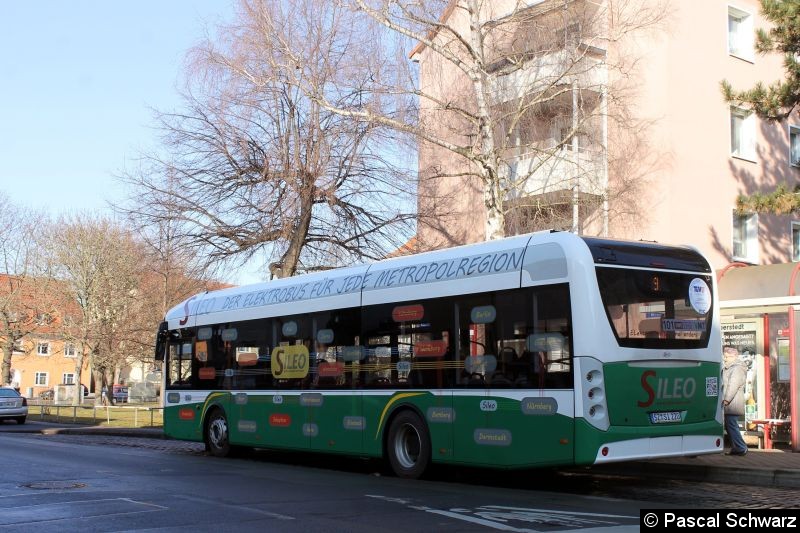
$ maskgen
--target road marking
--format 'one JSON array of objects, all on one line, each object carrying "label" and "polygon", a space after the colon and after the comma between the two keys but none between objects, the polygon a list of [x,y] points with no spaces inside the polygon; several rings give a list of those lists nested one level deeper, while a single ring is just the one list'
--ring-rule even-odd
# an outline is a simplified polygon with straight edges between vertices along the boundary
[{"label": "road marking", "polygon": [[[50,503],[16,506],[12,508],[4,508],[0,514],[0,525],[43,524],[79,518],[104,518],[161,511],[169,508],[147,502],[142,502],[127,498],[109,498],[107,499],[80,500],[56,503]],[[127,504],[147,507],[147,509],[133,510],[120,510],[121,505]],[[35,520],[30,518],[36,516]]]},{"label": "road marking", "polygon": [[[475,524],[501,531],[507,531],[523,533],[536,533],[540,531],[552,531],[571,532],[590,530],[594,533],[639,530],[639,516],[571,511],[559,511],[551,509],[514,507],[498,505],[483,505],[474,509],[464,508],[438,509],[422,505],[414,505],[409,499],[372,495],[364,496],[404,505],[408,508]],[[530,528],[532,526],[544,526],[543,530]]]},{"label": "road marking", "polygon": [[239,510],[245,510],[260,514],[268,517],[283,520],[295,520],[295,517],[272,512],[256,508],[243,505],[228,504],[215,500],[185,495],[179,495],[175,498],[203,503],[214,506],[219,506]]}]

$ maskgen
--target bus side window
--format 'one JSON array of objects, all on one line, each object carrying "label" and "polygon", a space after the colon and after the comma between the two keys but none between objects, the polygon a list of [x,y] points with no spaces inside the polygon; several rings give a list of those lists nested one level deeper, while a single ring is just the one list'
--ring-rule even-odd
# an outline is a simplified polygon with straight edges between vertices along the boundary
[{"label": "bus side window", "polygon": [[191,344],[179,341],[170,343],[169,348],[169,353],[168,380],[170,388],[191,388],[192,366],[192,355]]},{"label": "bus side window", "polygon": [[572,386],[572,362],[570,346],[571,328],[570,299],[568,287],[566,284],[535,288],[530,295],[533,306],[534,320],[534,328],[530,329],[526,344],[530,350],[539,354],[532,378],[533,386],[539,388],[567,388]]},{"label": "bus side window", "polygon": [[457,386],[473,388],[482,388],[488,385],[495,371],[497,358],[495,352],[496,310],[492,293],[459,298],[456,303],[459,336],[458,343],[459,352],[454,365],[456,369],[455,382]]},{"label": "bus side window", "polygon": [[291,377],[276,375],[272,375],[275,388],[291,390],[306,389],[312,385],[311,370],[311,354],[313,347],[311,320],[310,315],[292,315],[275,319],[275,330],[277,335],[276,346],[292,347],[293,356],[292,361],[299,366],[287,370],[291,373]]}]

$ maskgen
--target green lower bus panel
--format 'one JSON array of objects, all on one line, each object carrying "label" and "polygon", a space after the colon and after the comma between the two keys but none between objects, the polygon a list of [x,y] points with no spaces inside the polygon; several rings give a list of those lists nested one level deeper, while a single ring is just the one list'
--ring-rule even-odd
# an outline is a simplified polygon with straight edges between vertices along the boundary
[{"label": "green lower bus panel", "polygon": [[[212,409],[223,409],[227,417],[231,443],[235,445],[305,450],[375,457],[382,456],[387,436],[396,414],[404,410],[412,410],[425,425],[431,440],[431,459],[435,462],[503,467],[543,466],[573,463],[574,425],[570,417],[558,414],[557,400],[549,396],[527,396],[523,393],[496,395],[452,393],[436,394],[425,391],[338,393],[299,392],[290,394],[213,393],[203,404],[186,404],[165,408],[165,430],[172,438],[203,441],[202,417]],[[561,391],[563,402],[572,395],[571,391]]]}]

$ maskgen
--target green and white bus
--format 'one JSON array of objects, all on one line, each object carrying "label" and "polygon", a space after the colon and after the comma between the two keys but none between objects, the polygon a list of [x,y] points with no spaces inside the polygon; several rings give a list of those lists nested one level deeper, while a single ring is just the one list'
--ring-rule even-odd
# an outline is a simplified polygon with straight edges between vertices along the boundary
[{"label": "green and white bus", "polygon": [[709,262],[694,248],[584,237],[562,232],[542,232],[196,295],[169,311],[158,333],[157,358],[164,359],[164,428],[172,438],[204,442],[210,454],[223,457],[239,446],[288,449],[385,458],[398,476],[416,478],[433,462],[504,468],[594,464],[635,459],[712,453],[722,451],[722,418],[719,393],[721,341],[715,281]]}]

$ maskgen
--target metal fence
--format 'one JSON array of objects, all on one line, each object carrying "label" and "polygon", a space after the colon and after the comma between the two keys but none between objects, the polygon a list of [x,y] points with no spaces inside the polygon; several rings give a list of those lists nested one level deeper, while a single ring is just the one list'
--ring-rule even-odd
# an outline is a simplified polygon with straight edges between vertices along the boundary
[{"label": "metal fence", "polygon": [[82,424],[127,428],[163,427],[163,408],[156,406],[112,406],[84,405],[78,406],[53,404],[49,402],[34,403],[29,401],[29,418],[47,422]]}]

